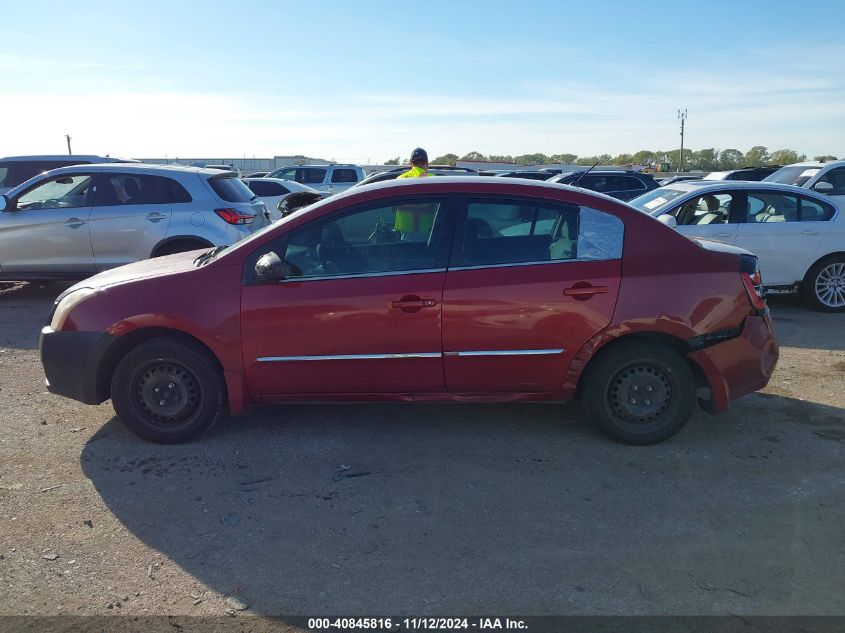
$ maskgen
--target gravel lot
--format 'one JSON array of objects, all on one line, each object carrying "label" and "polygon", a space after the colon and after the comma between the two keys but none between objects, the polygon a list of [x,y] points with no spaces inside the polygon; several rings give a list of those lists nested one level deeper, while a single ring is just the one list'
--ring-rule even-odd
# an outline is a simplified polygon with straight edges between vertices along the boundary
[{"label": "gravel lot", "polygon": [[246,606],[235,614],[500,614],[845,614],[845,316],[809,312],[791,300],[771,301],[782,352],[778,371],[766,391],[735,402],[731,413],[713,418],[699,411],[681,434],[663,445],[638,448],[611,443],[586,423],[577,405],[320,405],[271,407],[220,425],[198,443],[163,448],[135,439],[114,419],[111,403],[90,407],[46,393],[36,347],[38,331],[61,285],[0,284],[0,614],[154,614],[217,615]]}]

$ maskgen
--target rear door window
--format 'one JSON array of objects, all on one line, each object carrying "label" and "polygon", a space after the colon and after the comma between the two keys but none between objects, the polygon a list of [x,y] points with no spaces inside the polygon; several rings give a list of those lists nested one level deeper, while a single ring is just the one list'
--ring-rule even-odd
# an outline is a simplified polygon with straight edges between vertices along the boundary
[{"label": "rear door window", "polygon": [[580,259],[611,259],[621,256],[623,226],[621,221],[614,216],[590,209],[567,205],[517,201],[509,202],[471,200],[467,206],[466,218],[455,235],[451,267],[477,267],[550,262]]},{"label": "rear door window", "polygon": [[749,194],[747,200],[747,213],[746,222],[751,224],[760,223],[783,222],[797,222],[799,218],[799,201],[798,197],[781,194],[757,192]]},{"label": "rear door window", "polygon": [[93,206],[113,206],[167,204],[191,202],[192,198],[182,185],[170,178],[141,174],[103,174],[99,177],[94,191],[93,200]]},{"label": "rear door window", "polygon": [[613,184],[619,187],[619,189],[613,189],[619,191],[628,191],[645,190],[646,188],[644,184],[639,179],[628,176],[619,176],[613,178],[619,182]]},{"label": "rear door window", "polygon": [[241,180],[233,175],[228,177],[213,177],[208,179],[209,184],[217,195],[226,202],[241,203],[252,201],[255,195]]},{"label": "rear door window", "polygon": [[331,179],[333,183],[353,183],[357,182],[357,174],[354,169],[344,168],[337,168],[333,171]]},{"label": "rear door window", "polygon": [[595,191],[601,192],[612,191],[612,190],[608,181],[608,177],[600,175],[590,175],[588,174],[580,179],[577,184],[577,186]]}]

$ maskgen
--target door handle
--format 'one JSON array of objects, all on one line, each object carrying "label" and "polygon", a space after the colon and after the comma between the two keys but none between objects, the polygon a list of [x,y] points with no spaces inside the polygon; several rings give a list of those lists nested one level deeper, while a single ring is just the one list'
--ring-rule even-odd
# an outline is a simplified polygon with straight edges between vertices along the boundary
[{"label": "door handle", "polygon": [[153,212],[144,217],[145,219],[152,222],[157,222],[165,219],[168,217],[165,215],[157,212]]},{"label": "door handle", "polygon": [[604,294],[608,292],[608,286],[594,286],[585,282],[579,282],[568,288],[564,289],[563,294],[567,296],[571,296],[578,300],[586,300],[597,294]]},{"label": "door handle", "polygon": [[64,224],[68,227],[74,229],[78,228],[86,224],[86,222],[78,218],[73,217],[67,220]]},{"label": "door handle", "polygon": [[819,232],[817,231],[806,230],[801,232],[801,234],[807,236],[815,236],[819,235]]},{"label": "door handle", "polygon": [[407,295],[398,300],[395,300],[390,303],[391,308],[399,309],[406,312],[417,312],[423,308],[432,307],[437,306],[437,301],[433,299],[424,299],[414,295]]},{"label": "door handle", "polygon": [[733,236],[731,235],[733,234],[724,232],[722,233],[717,233],[713,234],[713,237],[725,238],[729,238]]}]

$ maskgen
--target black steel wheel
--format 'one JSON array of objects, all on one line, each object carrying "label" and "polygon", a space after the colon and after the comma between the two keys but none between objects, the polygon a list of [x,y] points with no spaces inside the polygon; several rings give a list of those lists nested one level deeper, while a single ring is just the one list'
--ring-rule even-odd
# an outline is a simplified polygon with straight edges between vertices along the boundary
[{"label": "black steel wheel", "polygon": [[204,348],[178,338],[157,338],[141,344],[129,352],[119,363],[112,378],[111,395],[116,412],[129,429],[142,438],[159,443],[177,443],[191,440],[211,428],[223,412],[225,400],[225,384],[215,360]]},{"label": "black steel wheel", "polygon": [[582,404],[588,417],[613,439],[624,443],[641,445],[660,442],[676,434],[685,424],[692,414],[696,399],[696,388],[694,375],[686,360],[674,350],[659,343],[634,341],[629,343],[623,342],[600,353],[587,367],[581,391]]}]

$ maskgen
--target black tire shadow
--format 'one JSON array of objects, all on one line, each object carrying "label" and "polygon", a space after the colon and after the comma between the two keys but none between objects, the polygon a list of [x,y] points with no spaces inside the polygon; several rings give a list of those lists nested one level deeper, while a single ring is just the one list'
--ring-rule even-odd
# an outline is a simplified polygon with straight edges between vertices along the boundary
[{"label": "black tire shadow", "polygon": [[[661,445],[637,448],[612,443],[587,425],[577,405],[291,405],[258,410],[243,418],[230,420],[192,444],[160,447],[136,439],[113,418],[85,445],[80,464],[112,512],[136,536],[215,591],[243,596],[254,612],[265,615],[503,613],[540,614],[585,613],[718,613],[783,604],[791,589],[787,578],[773,571],[785,565],[814,565],[812,577],[802,576],[801,596],[816,592],[814,614],[845,609],[842,565],[830,566],[815,559],[841,537],[843,490],[834,474],[841,465],[841,442],[813,431],[845,427],[844,410],[773,396],[750,396],[731,415],[714,418],[698,413],[680,435]],[[797,511],[784,491],[817,477],[820,481],[805,511]],[[816,494],[826,500],[826,521],[817,522]],[[811,418],[824,423],[815,428],[804,423]]]}]

